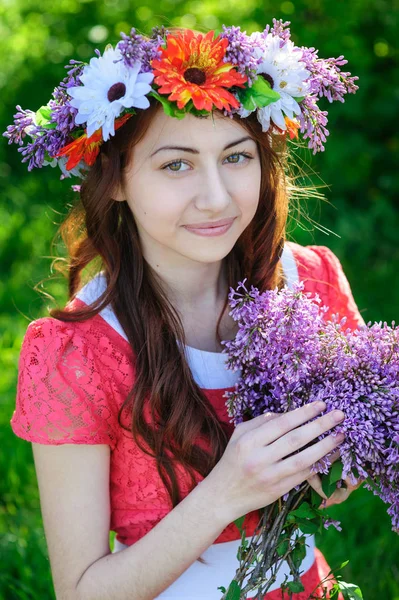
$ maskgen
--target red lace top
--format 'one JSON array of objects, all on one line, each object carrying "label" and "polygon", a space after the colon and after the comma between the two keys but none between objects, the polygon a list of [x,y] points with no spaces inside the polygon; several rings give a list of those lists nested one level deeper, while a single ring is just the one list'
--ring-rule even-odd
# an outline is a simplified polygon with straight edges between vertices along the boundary
[{"label": "red lace top", "polygon": [[[41,318],[29,324],[24,338],[20,355],[16,405],[11,424],[14,434],[28,441],[45,444],[106,444],[110,446],[110,478],[111,528],[120,542],[129,545],[137,541],[156,525],[172,508],[168,495],[157,472],[155,461],[140,451],[134,442],[130,433],[119,426],[117,419],[118,410],[132,387],[135,375],[132,351],[128,342],[100,316],[96,316],[86,321],[75,323],[66,323],[50,317]],[[346,327],[354,328],[364,323],[353,298],[348,282],[337,257],[326,246],[301,246],[292,242],[287,242],[294,256],[299,278],[305,285],[305,291],[316,292],[330,309],[325,318],[334,313],[347,317]],[[228,388],[203,390],[222,421],[229,422],[223,395]],[[213,543],[218,543],[239,539],[240,535],[235,525],[231,523]],[[258,519],[257,510],[246,516],[246,536],[251,535]],[[184,495],[190,492],[190,481],[183,469],[177,471]],[[83,301],[75,298],[68,306],[81,306]]]}]

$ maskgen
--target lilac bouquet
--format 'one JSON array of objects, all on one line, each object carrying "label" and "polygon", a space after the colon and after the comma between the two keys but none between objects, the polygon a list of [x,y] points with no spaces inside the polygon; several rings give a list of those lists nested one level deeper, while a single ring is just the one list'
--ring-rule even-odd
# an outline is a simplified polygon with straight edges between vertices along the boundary
[{"label": "lilac bouquet", "polygon": [[[345,432],[346,438],[339,446],[340,460],[331,462],[330,453],[312,467],[313,472],[321,474],[323,492],[329,498],[335,489],[343,486],[345,477],[354,484],[364,479],[364,486],[387,503],[393,531],[399,532],[399,327],[370,322],[354,331],[344,328],[346,320],[335,315],[327,322],[324,315],[328,310],[317,294],[304,293],[302,281],[291,288],[262,292],[252,286],[249,293],[243,281],[238,286],[242,293],[231,289],[229,296],[232,317],[240,324],[235,340],[223,342],[228,352],[227,367],[234,371],[241,369],[241,375],[234,390],[225,394],[228,413],[235,425],[266,412],[284,413],[317,400],[325,401],[327,413],[337,408],[345,412],[346,418],[341,424],[319,437],[317,441],[332,433]],[[284,582],[281,587],[290,594],[303,591],[299,569],[304,556],[305,534],[310,534],[334,524],[340,530],[339,523],[328,518],[324,511],[318,509],[323,499],[310,486],[309,482],[304,482],[274,503],[262,509],[260,522],[249,546],[242,528],[244,517],[235,521],[243,536],[237,556],[240,565],[228,589],[221,587],[225,598],[234,599],[246,598],[249,591],[257,590],[257,598],[262,598],[275,580],[277,571],[285,559],[288,563],[294,580]],[[346,598],[362,598],[360,589],[339,580],[334,585],[329,598],[336,598],[340,590]],[[359,595],[350,595],[349,588],[358,590]]]}]

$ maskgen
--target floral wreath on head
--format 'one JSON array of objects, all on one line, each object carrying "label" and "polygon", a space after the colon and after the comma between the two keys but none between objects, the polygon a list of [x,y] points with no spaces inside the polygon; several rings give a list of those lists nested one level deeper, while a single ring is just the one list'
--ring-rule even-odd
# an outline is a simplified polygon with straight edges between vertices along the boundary
[{"label": "floral wreath on head", "polygon": [[187,29],[173,34],[163,27],[154,27],[149,37],[138,34],[133,27],[129,35],[123,33],[115,48],[108,44],[102,56],[99,49],[89,63],[73,60],[67,65],[68,75],[54,90],[51,100],[37,111],[23,110],[19,104],[13,122],[2,135],[22,147],[27,134],[32,140],[18,151],[23,155],[22,162],[28,162],[28,171],[48,165],[59,166],[62,172],[61,179],[73,175],[83,178],[86,170],[94,164],[102,143],[107,141],[138,109],[145,110],[150,106],[149,97],[153,97],[161,103],[167,115],[180,119],[187,113],[209,115],[216,108],[231,118],[236,113],[243,119],[255,111],[264,132],[297,138],[299,131],[314,153],[323,151],[327,134],[327,111],[320,110],[316,101],[323,96],[331,102],[337,100],[343,102],[345,93],[355,93],[358,88],[349,72],[341,72],[340,67],[348,62],[342,56],[321,60],[316,49],[295,46],[290,37],[289,22],[273,19],[273,26],[247,36],[239,27],[222,25],[222,33],[216,36],[214,30],[204,34]]}]

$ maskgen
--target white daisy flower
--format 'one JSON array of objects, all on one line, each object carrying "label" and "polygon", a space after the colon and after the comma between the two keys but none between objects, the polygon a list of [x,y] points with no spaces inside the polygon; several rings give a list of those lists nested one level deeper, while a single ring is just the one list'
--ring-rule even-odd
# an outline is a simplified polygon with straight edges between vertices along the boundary
[{"label": "white daisy flower", "polygon": [[[303,97],[309,92],[309,84],[307,80],[311,74],[301,61],[302,51],[295,48],[293,42],[288,39],[280,49],[281,39],[269,33],[264,39],[258,31],[250,35],[251,40],[257,44],[254,48],[254,54],[256,58],[263,58],[257,67],[257,73],[261,75],[269,82],[272,89],[280,94],[280,98],[265,107],[257,108],[257,117],[262,126],[262,131],[269,131],[271,121],[282,130],[286,130],[286,124],[284,118],[284,114],[292,119],[301,113],[301,109],[294,97]],[[241,108],[239,112],[240,116],[246,118],[252,111]]]},{"label": "white daisy flower", "polygon": [[146,96],[152,89],[150,85],[154,77],[152,72],[138,74],[142,63],[136,60],[133,67],[128,67],[124,64],[120,50],[109,45],[105,50],[102,57],[92,57],[89,64],[85,66],[81,76],[82,86],[68,88],[68,93],[72,98],[69,103],[78,110],[75,120],[76,124],[87,123],[87,137],[91,136],[102,126],[103,141],[107,141],[109,137],[115,135],[114,122],[124,109],[134,107],[145,109],[151,104]]}]

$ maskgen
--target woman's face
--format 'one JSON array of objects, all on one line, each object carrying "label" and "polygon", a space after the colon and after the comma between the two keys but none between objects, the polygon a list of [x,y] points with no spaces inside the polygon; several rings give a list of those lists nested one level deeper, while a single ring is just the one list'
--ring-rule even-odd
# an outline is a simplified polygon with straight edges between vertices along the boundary
[{"label": "woman's face", "polygon": [[[261,179],[260,161],[256,142],[245,129],[233,120],[218,113],[213,117],[197,118],[188,113],[182,120],[167,116],[161,108],[155,115],[147,132],[134,148],[131,161],[125,176],[125,187],[114,196],[116,200],[126,200],[132,212],[138,229],[144,257],[151,266],[187,266],[188,262],[214,263],[222,260],[231,250],[254,216],[258,205]],[[225,234],[214,237],[203,237],[186,230],[183,225],[191,225],[235,217],[233,224]],[[175,145],[178,149],[165,148]]]}]

